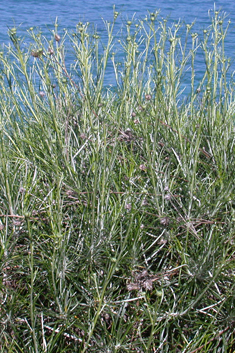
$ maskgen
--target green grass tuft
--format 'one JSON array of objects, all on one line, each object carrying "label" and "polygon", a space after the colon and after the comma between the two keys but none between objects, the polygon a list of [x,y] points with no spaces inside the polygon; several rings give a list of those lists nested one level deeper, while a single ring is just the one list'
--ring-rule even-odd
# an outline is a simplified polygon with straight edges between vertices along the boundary
[{"label": "green grass tuft", "polygon": [[[230,62],[225,53],[225,39],[228,28],[225,18],[217,11],[211,19],[211,26],[201,34],[193,33],[193,25],[177,24],[171,27],[155,13],[142,21],[127,22],[117,34],[115,23],[118,13],[114,12],[113,24],[106,22],[107,35],[104,39],[87,24],[79,23],[74,33],[63,32],[55,23],[55,30],[45,35],[31,28],[27,33],[27,40],[20,37],[16,28],[8,30],[12,44],[2,50],[0,57],[0,243],[1,284],[0,288],[1,352],[81,352],[231,352],[235,351],[234,271],[235,241],[234,177],[235,167],[234,104],[234,84],[229,70]],[[205,59],[205,71],[201,78],[197,73],[197,56],[203,54]],[[106,86],[112,64],[115,87]],[[66,50],[74,60],[69,69],[66,64]],[[187,82],[190,89],[184,91]]]}]

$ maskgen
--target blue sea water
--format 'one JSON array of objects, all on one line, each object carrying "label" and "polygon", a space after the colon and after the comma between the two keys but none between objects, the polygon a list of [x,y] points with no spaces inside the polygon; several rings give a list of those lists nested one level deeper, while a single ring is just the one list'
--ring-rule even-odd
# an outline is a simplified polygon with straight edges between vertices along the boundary
[{"label": "blue sea water", "polygon": [[[159,0],[155,1],[149,0],[115,0],[111,1],[97,0],[39,0],[2,0],[0,3],[0,46],[9,42],[8,32],[8,28],[17,27],[17,33],[23,36],[30,27],[41,28],[43,32],[48,32],[48,28],[53,30],[56,19],[58,20],[59,28],[62,34],[63,29],[74,30],[79,21],[93,23],[97,30],[101,34],[105,32],[105,26],[103,20],[113,21],[113,7],[115,4],[115,11],[121,12],[117,22],[117,26],[127,20],[131,20],[133,16],[137,19],[142,19],[150,12],[160,10],[160,18],[169,18],[168,23],[180,20],[186,23],[191,23],[195,21],[194,30],[201,30],[201,32],[211,24],[209,13],[213,13],[214,8],[227,14],[226,20],[230,19],[231,23],[226,41],[226,51],[230,57],[235,58],[235,48],[234,44],[235,34],[235,0],[197,0]],[[199,57],[199,66],[204,64],[203,59]]]},{"label": "blue sea water", "polygon": [[2,0],[0,3],[0,42],[7,40],[7,27],[12,25],[19,26],[24,29],[34,26],[40,26],[49,25],[54,22],[57,16],[62,27],[72,28],[76,25],[78,21],[90,21],[102,27],[102,18],[108,20],[112,20],[113,16],[113,5],[115,4],[117,11],[120,11],[125,19],[131,19],[134,13],[139,17],[144,17],[148,11],[152,12],[160,8],[162,17],[170,16],[173,20],[181,19],[187,22],[192,22],[195,18],[199,27],[205,27],[209,24],[208,11],[214,8],[221,9],[227,13],[234,26],[235,22],[235,4],[234,0],[209,0],[205,1],[201,0],[160,0],[156,1],[148,0],[115,0],[111,1],[95,0],[40,0]]}]

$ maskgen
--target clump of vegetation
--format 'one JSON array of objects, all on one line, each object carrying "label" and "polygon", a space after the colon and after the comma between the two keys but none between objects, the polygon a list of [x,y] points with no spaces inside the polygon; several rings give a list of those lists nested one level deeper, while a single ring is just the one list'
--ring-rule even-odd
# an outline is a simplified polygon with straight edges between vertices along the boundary
[{"label": "clump of vegetation", "polygon": [[[0,58],[0,96],[1,104],[0,125],[0,198],[1,284],[0,288],[1,352],[195,352],[233,352],[235,348],[234,337],[235,312],[234,305],[235,214],[234,205],[235,140],[234,135],[234,85],[229,71],[230,61],[225,55],[224,43],[227,30],[224,17],[217,11],[211,18],[211,26],[200,35],[193,32],[193,25],[178,24],[171,26],[155,12],[142,21],[128,21],[119,33],[114,36],[115,24],[118,14],[114,12],[114,23],[106,23],[107,37],[102,40],[96,31],[91,31],[88,24],[79,23],[75,32],[62,35],[57,23],[49,38],[30,28],[27,41],[18,36],[18,29],[8,30],[12,44],[4,48]],[[196,59],[199,52],[205,59],[205,71],[201,78],[197,78]],[[108,75],[113,64],[113,79],[117,82],[115,88],[107,87]],[[69,69],[66,65],[66,48],[75,60]],[[189,93],[183,92],[185,76],[189,78]]]}]

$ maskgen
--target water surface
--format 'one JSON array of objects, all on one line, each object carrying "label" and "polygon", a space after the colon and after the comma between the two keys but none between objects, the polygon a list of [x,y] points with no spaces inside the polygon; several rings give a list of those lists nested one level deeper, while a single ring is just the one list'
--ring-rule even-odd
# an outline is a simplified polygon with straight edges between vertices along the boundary
[{"label": "water surface", "polygon": [[[105,35],[105,26],[103,20],[113,21],[113,7],[115,3],[115,10],[121,13],[117,21],[117,27],[128,20],[135,19],[142,19],[150,12],[160,10],[159,18],[168,18],[169,24],[180,20],[186,23],[191,23],[195,21],[194,31],[202,31],[211,24],[210,15],[215,7],[225,13],[227,17],[226,21],[230,19],[231,23],[226,42],[226,51],[229,56],[235,59],[235,48],[234,44],[235,34],[235,0],[209,0],[205,1],[201,0],[197,1],[191,0],[160,0],[156,1],[146,0],[115,0],[117,1],[89,0],[84,1],[78,0],[43,0],[39,1],[35,0],[2,0],[0,3],[0,14],[1,18],[0,25],[0,45],[9,43],[9,38],[7,34],[9,28],[16,27],[19,34],[25,35],[30,27],[37,27],[42,29],[43,33],[48,33],[48,29],[53,29],[53,25],[57,19],[59,25],[58,30],[63,33],[63,28],[73,31],[76,27],[79,21],[93,23],[99,33]],[[203,56],[199,56],[197,66],[201,67],[201,73],[204,69]]]}]

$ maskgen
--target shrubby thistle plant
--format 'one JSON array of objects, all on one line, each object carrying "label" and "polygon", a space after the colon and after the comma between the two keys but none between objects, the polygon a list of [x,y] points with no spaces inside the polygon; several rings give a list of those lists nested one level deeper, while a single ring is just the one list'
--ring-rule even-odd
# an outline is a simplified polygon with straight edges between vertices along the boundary
[{"label": "shrubby thistle plant", "polygon": [[[150,13],[147,19],[127,21],[118,33],[115,26],[119,13],[115,11],[113,23],[105,22],[108,37],[104,38],[87,23],[79,23],[74,32],[62,31],[57,22],[53,31],[47,35],[30,27],[25,41],[15,28],[9,30],[11,44],[4,47],[0,57],[1,143],[0,175],[1,307],[1,352],[200,352],[234,352],[234,302],[234,170],[234,85],[230,68],[230,59],[226,58],[225,40],[229,25],[217,10],[211,18],[211,26],[201,34],[193,32],[193,24],[185,25],[179,22],[171,26],[157,13]],[[198,78],[197,55],[205,56],[205,73]],[[112,65],[114,88],[108,85]],[[68,68],[66,53],[75,59]]]}]

